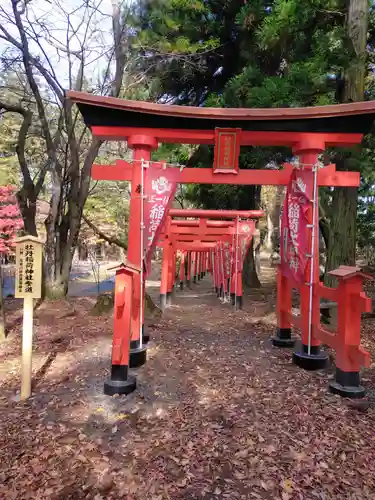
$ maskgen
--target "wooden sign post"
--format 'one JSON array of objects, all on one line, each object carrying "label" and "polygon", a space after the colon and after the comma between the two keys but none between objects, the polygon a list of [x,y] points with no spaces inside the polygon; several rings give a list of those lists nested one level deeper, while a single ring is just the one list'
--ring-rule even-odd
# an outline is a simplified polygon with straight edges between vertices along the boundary
[{"label": "wooden sign post", "polygon": [[29,235],[19,238],[15,241],[16,245],[16,267],[15,298],[24,298],[23,317],[22,354],[21,383],[21,400],[31,397],[32,363],[32,348],[33,326],[33,298],[41,298],[42,270],[42,242],[37,238]]}]

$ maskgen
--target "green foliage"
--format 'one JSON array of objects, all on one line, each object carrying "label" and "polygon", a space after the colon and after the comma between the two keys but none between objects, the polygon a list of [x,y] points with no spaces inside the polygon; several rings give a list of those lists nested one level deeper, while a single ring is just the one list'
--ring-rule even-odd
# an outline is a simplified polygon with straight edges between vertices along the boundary
[{"label": "green foliage", "polygon": [[128,230],[129,200],[129,186],[127,182],[100,181],[93,184],[93,189],[86,202],[85,207],[85,214],[91,222],[92,222],[108,236],[113,235],[126,245]]},{"label": "green foliage", "polygon": [[[29,110],[34,113],[34,119],[26,137],[25,151],[25,155],[28,161],[28,165],[32,178],[36,179],[41,167],[46,160],[46,147],[39,121],[36,119],[35,106],[34,100],[31,95],[25,77],[22,72],[18,72],[4,71],[0,77],[0,100],[9,104],[18,105],[21,103],[24,108]],[[5,111],[0,109],[0,184],[10,183],[19,187],[22,185],[18,159],[16,150],[18,142],[19,133],[23,120],[20,114]],[[52,103],[48,110],[48,115],[51,121],[51,128],[55,128],[56,116],[56,111],[55,107]]]},{"label": "green foliage", "polygon": [[5,185],[9,184],[16,185],[18,184],[19,172],[18,160],[15,151],[17,136],[19,128],[19,124],[18,115],[7,113],[0,118],[0,185]]},{"label": "green foliage", "polygon": [[[345,37],[343,2],[337,1],[310,0],[302,3],[297,0],[256,0],[245,2],[212,0],[203,2],[168,1],[154,1],[147,4],[143,13],[143,19],[147,27],[143,34],[146,42],[154,48],[152,56],[159,73],[163,69],[163,78],[159,78],[160,96],[167,95],[179,103],[202,104],[206,106],[231,107],[287,107],[329,104],[335,101],[336,85],[336,76],[343,72],[349,57],[349,51],[344,50],[347,44]],[[192,186],[186,189],[190,200],[201,206],[212,208],[254,208],[260,200],[256,187]],[[290,152],[280,148],[241,148],[240,168],[263,168],[270,162],[280,163],[290,156]],[[197,167],[211,167],[213,158],[212,148],[202,147],[192,153],[188,163]],[[175,148],[163,149],[162,154],[169,153],[168,161],[186,156],[186,147],[180,155]],[[157,50],[166,52],[162,64],[157,57]],[[213,50],[207,54],[208,44],[214,40]],[[196,53],[200,58],[186,58]],[[181,46],[178,42],[181,38],[185,41]],[[168,57],[178,53],[179,57]]]},{"label": "green foliage", "polygon": [[[152,41],[151,60],[155,61],[160,96],[165,96],[177,103],[221,107],[290,107],[324,105],[342,102],[343,76],[355,57],[347,32],[347,16],[348,2],[344,0],[249,0],[245,2],[212,0],[206,2],[156,0],[146,3],[143,13],[143,23],[148,26],[143,35],[146,43]],[[374,136],[369,136],[363,150],[352,153],[337,150],[328,152],[326,160],[336,162],[339,168],[361,171],[361,182],[358,223],[360,245],[375,240],[375,222],[372,207],[375,194],[375,176],[373,172],[373,156]],[[192,185],[186,188],[186,195],[193,204],[208,208],[253,208],[259,202],[258,189],[254,187]],[[292,156],[289,150],[278,148],[241,148],[240,168],[265,168],[270,161],[276,166]],[[205,146],[194,149],[185,147],[179,148],[167,146],[163,148],[162,155],[166,160],[184,162],[197,167],[212,167],[213,149]],[[333,192],[327,189],[321,189],[322,203],[329,219]],[[371,6],[368,43],[373,45],[375,38],[375,13]],[[374,77],[369,77],[367,83],[367,99],[375,95]],[[164,51],[162,62],[157,56],[158,50]],[[369,50],[369,59],[373,64],[374,52]]]},{"label": "green foliage", "polygon": [[[173,0],[147,0],[142,2],[142,8],[140,14],[140,25],[141,29],[140,44],[147,56],[145,63],[149,74],[157,79],[160,85],[158,96],[171,99],[182,104],[203,104],[210,93],[216,90],[221,92],[226,82],[233,74],[240,56],[237,43],[238,29],[236,18],[243,6],[241,2],[230,0],[225,1]],[[216,73],[220,65],[224,68],[223,72]]]}]

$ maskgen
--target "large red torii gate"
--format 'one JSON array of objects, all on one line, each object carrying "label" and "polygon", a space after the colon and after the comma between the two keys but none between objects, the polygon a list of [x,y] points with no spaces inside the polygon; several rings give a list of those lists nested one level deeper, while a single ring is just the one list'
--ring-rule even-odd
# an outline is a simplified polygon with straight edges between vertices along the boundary
[{"label": "large red torii gate", "polygon": [[[306,169],[313,169],[318,164],[319,156],[329,146],[352,146],[360,143],[364,134],[369,132],[375,117],[375,101],[306,108],[256,109],[206,108],[156,104],[105,97],[70,90],[66,96],[77,104],[85,122],[95,137],[102,140],[127,141],[128,147],[133,149],[133,163],[118,161],[115,166],[94,165],[92,169],[93,178],[99,180],[128,180],[132,183],[130,210],[129,233],[133,236],[128,252],[128,262],[133,273],[134,289],[131,311],[131,358],[136,365],[144,362],[146,351],[142,345],[140,304],[143,291],[139,271],[141,267],[141,199],[139,192],[144,162],[150,161],[152,152],[162,143],[215,144],[215,163],[213,169],[196,169],[186,168],[181,172],[181,183],[286,185],[289,181],[292,166],[285,164],[283,171],[267,170],[238,170],[238,154],[241,146],[288,146]],[[123,364],[125,356],[112,358],[111,378],[105,385],[106,394],[127,393],[134,389],[134,383],[128,381],[127,366]],[[335,172],[335,166],[331,165],[318,171],[317,186],[359,186],[359,172]],[[313,334],[311,338],[312,352],[307,354],[307,346],[303,345],[300,353],[295,353],[295,357],[300,357],[301,367],[306,359],[310,367],[317,361],[317,367],[321,364],[320,342]],[[307,237],[311,240],[312,227],[318,220],[313,221],[311,210],[308,215],[311,227],[307,231]],[[282,332],[283,340],[290,336],[290,328],[285,327]],[[314,285],[320,281],[316,265],[313,280]],[[121,347],[114,343],[112,348],[117,352]],[[126,342],[125,333],[121,341]],[[319,241],[315,238],[314,245]]]},{"label": "large red torii gate", "polygon": [[[194,251],[194,268],[202,266],[202,260],[206,258],[206,249],[215,249],[217,241],[231,243],[238,230],[236,221],[243,220],[250,220],[255,225],[253,221],[265,215],[262,210],[251,210],[247,211],[237,210],[178,209],[177,209],[170,209],[159,241],[163,248],[162,271],[161,279],[160,300],[161,307],[164,311],[166,306],[171,304],[174,271],[177,249],[188,252],[188,263],[187,267],[191,266],[191,252]],[[235,301],[242,309],[242,271],[239,268],[236,279],[236,286],[233,292]],[[192,277],[194,282],[201,277],[199,272]],[[200,218],[197,220],[182,220],[181,217],[190,218]],[[215,220],[208,220],[215,217],[217,219],[233,219],[229,221]],[[238,248],[235,256],[238,261]],[[179,217],[178,221],[172,217]]]}]

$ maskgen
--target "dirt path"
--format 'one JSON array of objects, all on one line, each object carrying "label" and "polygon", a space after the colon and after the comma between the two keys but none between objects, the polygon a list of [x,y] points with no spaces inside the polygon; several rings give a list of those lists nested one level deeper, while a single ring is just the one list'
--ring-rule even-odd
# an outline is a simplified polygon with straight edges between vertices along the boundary
[{"label": "dirt path", "polygon": [[[339,499],[364,500],[375,498],[375,455],[374,410],[371,406],[363,413],[338,397],[327,393],[327,383],[332,372],[310,373],[299,370],[290,363],[290,352],[274,349],[268,341],[275,327],[275,320],[268,294],[248,299],[244,311],[235,313],[210,293],[210,284],[207,279],[190,290],[176,293],[175,304],[152,331],[147,365],[137,370],[138,390],[128,397],[108,398],[102,394],[103,380],[110,366],[111,318],[90,317],[91,299],[79,298],[73,302],[44,304],[37,314],[34,364],[37,382],[34,395],[26,405],[11,399],[19,385],[19,361],[20,337],[19,326],[0,350],[1,361],[0,436],[0,499],[37,499],[60,500],[70,499],[181,500],[242,499],[288,500]],[[374,382],[374,370],[368,370],[364,380],[370,387]]]}]

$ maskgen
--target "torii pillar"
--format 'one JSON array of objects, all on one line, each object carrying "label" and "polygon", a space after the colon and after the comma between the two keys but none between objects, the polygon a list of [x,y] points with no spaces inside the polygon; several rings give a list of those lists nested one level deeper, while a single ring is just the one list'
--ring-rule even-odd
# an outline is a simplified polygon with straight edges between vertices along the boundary
[{"label": "torii pillar", "polygon": [[[157,149],[158,143],[156,139],[147,135],[133,135],[128,138],[127,144],[129,148],[133,148],[133,158],[134,162],[132,172],[130,210],[128,241],[128,248],[127,259],[129,263],[137,267],[141,268],[143,264],[141,256],[141,209],[143,201],[141,197],[142,169],[142,161],[150,161],[152,150]],[[146,348],[143,344],[144,324],[144,306],[145,302],[144,288],[139,274],[134,281],[134,288],[132,308],[131,329],[130,359],[129,364],[130,368],[141,366],[146,362]],[[142,298],[142,319],[140,313],[141,305],[141,296]]]},{"label": "torii pillar", "polygon": [[[309,250],[314,256],[314,264],[311,284],[310,278],[312,258],[309,259],[306,268],[306,281],[309,285],[301,287],[300,296],[301,324],[301,336],[302,342],[293,353],[293,362],[302,368],[311,369],[317,369],[324,368],[329,359],[328,353],[320,349],[321,343],[314,335],[314,330],[311,326],[310,339],[310,354],[308,351],[310,320],[309,314],[310,302],[310,287],[315,288],[319,283],[319,210],[315,209],[315,220],[313,220],[313,206],[311,206],[307,212],[308,225],[307,232],[307,241],[312,242],[313,248],[313,252],[311,246]],[[312,171],[313,169],[318,167],[319,155],[325,151],[325,141],[306,133],[306,137],[293,147],[293,153],[299,157],[299,164],[306,170]],[[290,320],[284,318],[280,318],[276,336],[272,339],[275,346],[284,347],[293,346],[295,341],[291,336],[291,327]],[[278,277],[279,297],[283,295],[283,300],[291,301],[291,287],[287,280],[279,270]],[[320,320],[320,305],[318,300],[312,300],[312,308],[311,325],[318,324]],[[317,181],[316,189],[313,202],[318,206],[318,189],[319,185]],[[314,241],[312,241],[313,227],[315,227],[315,234]]]}]

